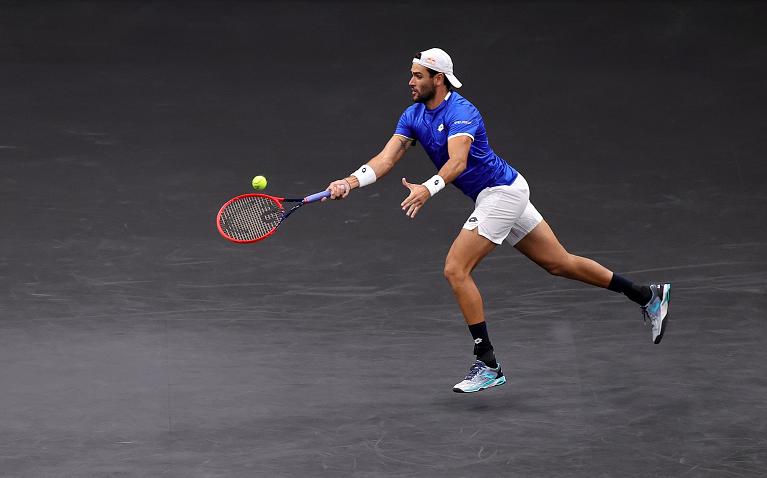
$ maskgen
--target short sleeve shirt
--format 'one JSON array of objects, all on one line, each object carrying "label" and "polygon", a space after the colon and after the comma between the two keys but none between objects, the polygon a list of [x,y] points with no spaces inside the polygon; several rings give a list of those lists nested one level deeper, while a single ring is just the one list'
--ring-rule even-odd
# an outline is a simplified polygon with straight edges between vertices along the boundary
[{"label": "short sleeve shirt", "polygon": [[444,101],[436,108],[432,110],[427,109],[423,103],[415,103],[406,109],[399,120],[394,134],[419,141],[438,170],[448,161],[449,157],[447,145],[448,139],[463,135],[471,137],[473,141],[468,154],[467,167],[452,183],[474,201],[482,190],[489,187],[512,184],[518,175],[517,171],[495,153],[490,146],[482,117],[474,105],[457,93],[449,92]]}]

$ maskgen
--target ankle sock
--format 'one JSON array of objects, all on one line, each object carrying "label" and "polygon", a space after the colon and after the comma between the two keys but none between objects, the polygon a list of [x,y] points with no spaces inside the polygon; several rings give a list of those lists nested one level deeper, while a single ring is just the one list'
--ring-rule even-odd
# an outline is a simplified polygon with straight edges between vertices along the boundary
[{"label": "ankle sock", "polygon": [[612,278],[607,288],[612,291],[624,294],[628,298],[641,306],[647,305],[652,298],[652,292],[649,286],[643,285],[637,285],[624,277],[614,273]]},{"label": "ankle sock", "polygon": [[474,353],[478,359],[482,361],[491,368],[497,368],[497,362],[495,358],[492,345],[490,342],[485,321],[476,324],[468,325],[471,334],[474,340]]}]

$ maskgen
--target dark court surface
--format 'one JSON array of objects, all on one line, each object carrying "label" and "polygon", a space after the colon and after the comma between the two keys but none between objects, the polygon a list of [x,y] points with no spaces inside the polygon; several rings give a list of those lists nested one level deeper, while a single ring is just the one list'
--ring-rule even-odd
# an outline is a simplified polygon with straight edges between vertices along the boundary
[{"label": "dark court surface", "polygon": [[[767,168],[766,163],[767,6],[757,3],[516,3],[20,2],[0,2],[0,212],[0,476],[7,477],[426,477],[767,476]],[[486,305],[490,335],[510,380],[505,386],[470,396],[450,391],[471,364],[472,341],[442,274],[443,257],[473,205],[452,187],[432,199],[415,220],[406,219],[397,206],[406,194],[399,178],[421,182],[435,172],[420,148],[409,153],[390,175],[345,201],[307,206],[290,218],[274,237],[255,245],[237,247],[216,235],[213,218],[221,202],[248,189],[251,176],[264,173],[275,195],[306,195],[349,173],[380,150],[409,100],[406,82],[413,52],[440,45],[452,54],[464,94],[482,110],[494,149],[527,176],[534,201],[570,252],[588,256],[640,282],[673,281],[671,320],[664,342],[654,346],[637,307],[620,295],[550,276],[505,244],[475,271]]]}]

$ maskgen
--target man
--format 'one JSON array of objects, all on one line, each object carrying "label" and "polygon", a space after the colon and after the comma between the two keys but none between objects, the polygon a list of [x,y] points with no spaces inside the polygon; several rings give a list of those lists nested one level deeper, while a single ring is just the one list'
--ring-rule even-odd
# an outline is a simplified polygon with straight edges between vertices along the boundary
[{"label": "man", "polygon": [[671,284],[666,283],[638,286],[590,259],[569,254],[559,242],[549,226],[529,200],[529,186],[522,175],[494,153],[489,144],[482,117],[474,105],[452,90],[463,86],[454,74],[451,57],[438,47],[418,53],[412,60],[410,86],[413,104],[403,113],[391,138],[381,152],[348,177],[331,182],[328,187],[332,199],[345,199],[352,189],[369,185],[389,172],[415,142],[420,142],[439,172],[422,184],[411,184],[404,177],[401,182],[410,192],[400,205],[407,216],[413,219],[423,206],[448,183],[452,183],[475,202],[475,208],[451,246],[445,261],[444,274],[452,289],[474,341],[476,360],[463,380],[452,388],[459,393],[475,392],[505,383],[506,379],[497,361],[487,332],[482,299],[471,273],[484,257],[505,240],[550,273],[621,293],[641,306],[644,318],[651,323],[653,343],[659,344],[665,331]]}]

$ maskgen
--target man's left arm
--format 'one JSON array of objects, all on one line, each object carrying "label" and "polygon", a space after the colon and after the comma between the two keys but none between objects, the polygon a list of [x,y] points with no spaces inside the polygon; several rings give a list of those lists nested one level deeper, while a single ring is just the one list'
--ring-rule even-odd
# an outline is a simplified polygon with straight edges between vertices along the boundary
[{"label": "man's left arm", "polygon": [[431,196],[458,177],[467,168],[468,155],[473,140],[471,136],[467,135],[459,135],[453,137],[448,140],[448,149],[449,159],[440,169],[437,175],[433,177],[423,184],[413,184],[402,178],[403,185],[409,189],[410,193],[408,197],[400,204],[407,217],[414,218],[417,213]]}]

